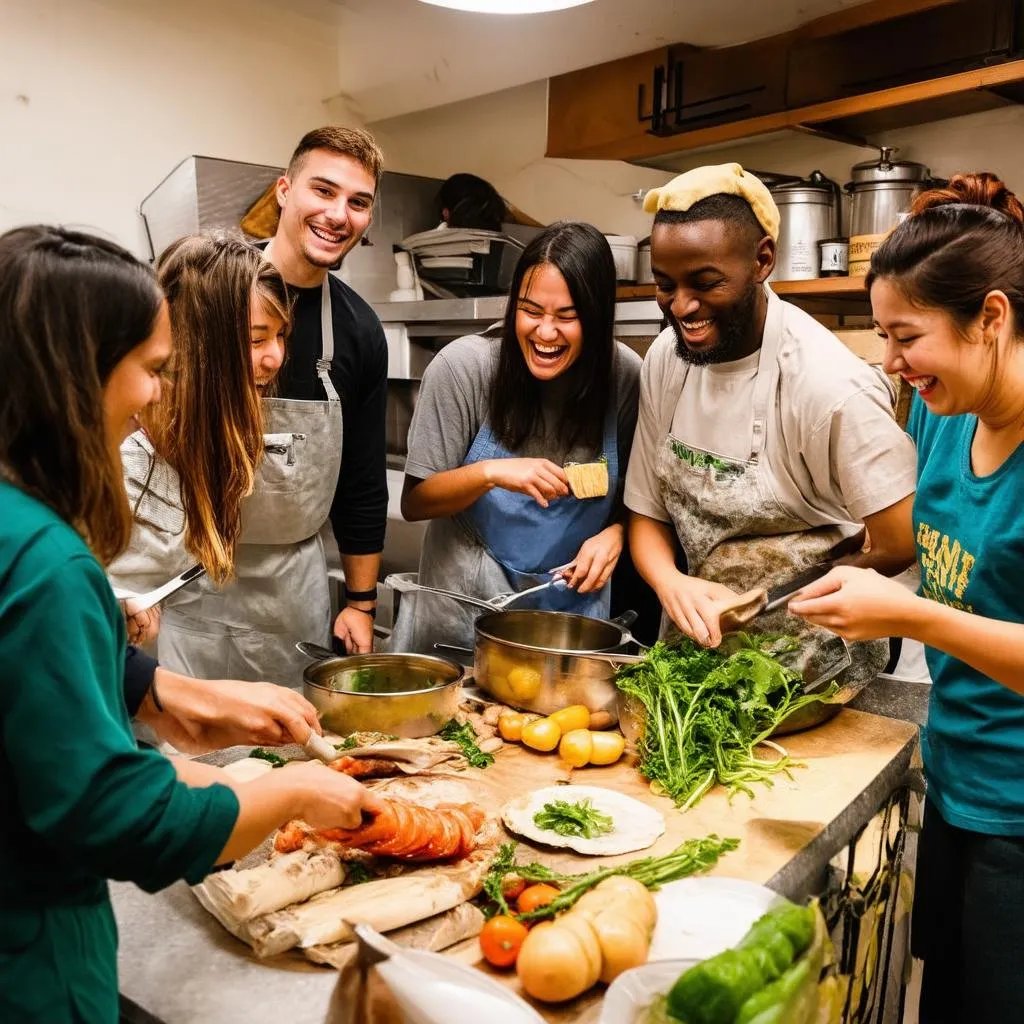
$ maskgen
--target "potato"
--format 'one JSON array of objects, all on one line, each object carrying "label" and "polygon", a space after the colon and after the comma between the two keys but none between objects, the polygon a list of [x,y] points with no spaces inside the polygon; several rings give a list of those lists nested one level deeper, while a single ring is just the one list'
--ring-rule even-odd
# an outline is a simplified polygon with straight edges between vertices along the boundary
[{"label": "potato", "polygon": [[[529,933],[523,942],[516,963],[516,971],[523,988],[530,996],[545,1002],[561,1002],[577,997],[596,983],[600,970],[600,947],[591,929],[588,933],[577,927],[566,927],[559,921],[537,924]],[[599,966],[594,968],[595,956]]]},{"label": "potato", "polygon": [[602,965],[599,981],[609,984],[624,971],[646,963],[650,946],[650,933],[643,928],[635,918],[624,915],[618,907],[610,907],[590,919],[591,927],[598,940],[602,956]]},{"label": "potato", "polygon": [[627,897],[627,904],[634,909],[634,914],[642,913],[647,929],[652,933],[657,921],[657,908],[654,898],[646,886],[636,880],[623,875],[613,875],[599,883],[595,888],[594,892],[605,893],[619,893]]}]

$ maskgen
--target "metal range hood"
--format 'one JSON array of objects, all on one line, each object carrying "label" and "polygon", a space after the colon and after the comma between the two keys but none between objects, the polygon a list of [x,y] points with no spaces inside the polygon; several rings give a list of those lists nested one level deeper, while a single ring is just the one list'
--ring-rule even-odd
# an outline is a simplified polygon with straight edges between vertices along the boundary
[{"label": "metal range hood", "polygon": [[283,172],[283,168],[201,156],[190,156],[180,162],[140,204],[139,211],[144,223],[153,260],[171,243],[184,235],[215,228],[238,228],[242,218],[258,198]]}]

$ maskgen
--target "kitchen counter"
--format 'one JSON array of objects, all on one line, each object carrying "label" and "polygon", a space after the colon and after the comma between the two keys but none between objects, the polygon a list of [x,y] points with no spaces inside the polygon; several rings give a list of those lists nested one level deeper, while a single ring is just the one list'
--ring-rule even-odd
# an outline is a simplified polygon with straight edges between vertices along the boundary
[{"label": "kitchen counter", "polygon": [[[714,873],[747,878],[794,898],[805,898],[818,883],[830,861],[909,777],[918,734],[914,724],[845,709],[828,724],[785,739],[788,751],[807,766],[796,770],[792,780],[779,776],[773,788],[759,787],[753,801],[739,795],[730,805],[718,788],[686,815],[679,815],[667,800],[652,796],[637,772],[623,764],[577,774],[577,781],[610,786],[657,805],[666,815],[667,833],[650,852],[665,853],[687,837],[714,833],[739,836],[742,846],[721,861]],[[183,882],[151,897],[127,883],[113,883],[110,888],[121,935],[119,965],[122,993],[165,1024],[215,1021],[219,1024],[321,1024],[338,975],[293,953],[262,962],[223,929],[200,906]],[[506,746],[495,765],[479,775],[480,780],[507,794],[558,780],[557,762],[517,746]],[[533,855],[565,870],[584,870],[575,853],[538,851]],[[250,748],[232,748],[203,759],[222,765],[243,756]],[[551,1020],[581,1020],[591,1013],[590,1009],[552,1011]],[[881,702],[895,708],[896,693],[883,691]]]}]

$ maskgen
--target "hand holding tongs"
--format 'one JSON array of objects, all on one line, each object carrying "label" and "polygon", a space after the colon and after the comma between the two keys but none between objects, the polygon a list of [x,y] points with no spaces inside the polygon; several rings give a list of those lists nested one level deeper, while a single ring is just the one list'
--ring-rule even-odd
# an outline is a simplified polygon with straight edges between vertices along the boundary
[{"label": "hand holding tongs", "polygon": [[140,595],[135,594],[127,590],[115,586],[112,588],[117,599],[123,601],[132,601],[132,614],[144,611],[156,606],[187,585],[205,574],[205,570],[202,565],[196,564],[161,586]]}]

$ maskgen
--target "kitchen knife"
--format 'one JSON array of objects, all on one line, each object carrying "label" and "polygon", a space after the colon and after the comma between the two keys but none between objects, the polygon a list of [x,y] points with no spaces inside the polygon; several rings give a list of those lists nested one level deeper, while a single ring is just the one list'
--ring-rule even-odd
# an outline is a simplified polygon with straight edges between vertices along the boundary
[{"label": "kitchen knife", "polygon": [[720,627],[723,633],[730,632],[745,626],[759,616],[781,608],[799,591],[828,574],[835,566],[839,559],[862,549],[867,532],[862,528],[858,533],[835,544],[829,551],[826,559],[812,565],[770,589],[762,587],[752,589],[720,607]]}]

